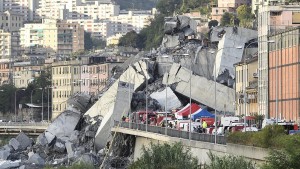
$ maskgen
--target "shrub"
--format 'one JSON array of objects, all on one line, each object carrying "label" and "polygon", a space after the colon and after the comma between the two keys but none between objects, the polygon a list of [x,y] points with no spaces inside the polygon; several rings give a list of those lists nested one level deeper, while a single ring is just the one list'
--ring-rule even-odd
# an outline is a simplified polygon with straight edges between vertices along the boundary
[{"label": "shrub", "polygon": [[196,169],[198,166],[198,160],[192,156],[189,149],[185,149],[181,143],[177,143],[170,145],[166,143],[162,144],[155,144],[151,143],[149,148],[147,148],[143,147],[143,152],[141,158],[140,158],[129,166],[129,169],[180,169],[184,168],[191,169]]},{"label": "shrub", "polygon": [[209,152],[208,155],[211,161],[210,165],[208,165],[207,169],[255,169],[255,166],[253,162],[251,161],[246,161],[244,157],[238,156],[227,155],[220,157]]}]

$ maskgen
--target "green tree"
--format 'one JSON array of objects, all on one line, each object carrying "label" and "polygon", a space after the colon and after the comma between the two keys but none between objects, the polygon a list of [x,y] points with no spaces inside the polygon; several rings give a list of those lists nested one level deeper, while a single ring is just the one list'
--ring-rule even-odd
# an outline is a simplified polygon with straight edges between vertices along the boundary
[{"label": "green tree", "polygon": [[[48,91],[47,87],[48,87],[52,86],[51,82],[52,80],[51,73],[50,69],[45,69],[47,70],[42,71],[39,77],[36,78],[30,83],[25,91],[24,96],[21,100],[20,103],[24,103],[23,104],[27,103],[31,103],[31,92],[32,94],[32,102],[36,104],[41,104],[42,102],[42,91],[43,93],[43,100],[45,104],[48,102],[48,95]],[[51,89],[49,89],[49,94],[51,93]],[[50,103],[52,101],[50,100],[49,100]],[[43,91],[41,90],[42,88],[43,90]],[[50,97],[49,97],[50,99],[52,98]]]},{"label": "green tree", "polygon": [[106,46],[106,42],[104,40],[98,39],[92,37],[90,32],[88,32],[84,31],[84,49],[87,50],[95,49],[100,48],[104,48]]},{"label": "green tree", "polygon": [[238,24],[242,27],[251,28],[252,26],[252,24],[254,17],[253,13],[252,15],[251,7],[249,7],[246,5],[242,5],[238,7],[236,11],[237,11],[237,16],[240,21],[240,24]]},{"label": "green tree", "polygon": [[249,7],[246,5],[242,5],[240,6],[236,9],[237,13],[237,17],[241,20],[251,20],[253,19],[253,15],[251,9],[251,7]]},{"label": "green tree", "polygon": [[191,169],[196,169],[198,166],[198,160],[192,156],[189,149],[185,149],[181,143],[176,143],[171,145],[166,143],[162,144],[155,144],[151,143],[149,148],[147,148],[143,147],[143,150],[141,158],[140,158],[129,166],[129,169],[180,169],[184,168]]},{"label": "green tree", "polygon": [[245,160],[245,158],[241,156],[237,156],[227,155],[219,157],[220,156],[215,155],[210,152],[209,151],[208,155],[211,161],[207,168],[210,169],[254,169],[256,168],[253,162]]},{"label": "green tree", "polygon": [[281,149],[272,149],[268,157],[266,158],[267,162],[262,168],[263,169],[287,169],[285,168],[292,169],[298,169],[300,165],[300,159],[299,161],[300,155],[300,136],[298,135],[285,135],[281,137],[277,137],[276,140],[277,144],[280,144]]},{"label": "green tree", "polygon": [[220,23],[221,26],[227,26],[231,25],[231,22],[232,14],[231,14],[227,12],[225,12],[222,17]]},{"label": "green tree", "polygon": [[138,38],[139,38],[137,33],[135,31],[131,31],[129,32],[125,35],[119,39],[119,44],[118,44],[119,46],[132,47],[137,48],[138,44],[137,46]]},{"label": "green tree", "polygon": [[161,0],[157,3],[156,7],[159,12],[164,15],[168,16],[172,16],[172,15],[176,9],[177,7],[181,7],[182,6],[181,1],[182,0]]},{"label": "green tree", "polygon": [[0,87],[0,111],[4,113],[13,112],[14,112],[14,98],[16,89],[13,85],[9,84],[5,84]]}]

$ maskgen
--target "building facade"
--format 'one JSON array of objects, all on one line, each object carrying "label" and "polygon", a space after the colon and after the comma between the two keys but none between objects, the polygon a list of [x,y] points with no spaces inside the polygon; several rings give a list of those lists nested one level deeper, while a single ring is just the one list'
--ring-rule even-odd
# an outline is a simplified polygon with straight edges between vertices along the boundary
[{"label": "building facade", "polygon": [[[258,114],[257,93],[257,80],[258,76],[257,72],[258,64],[258,60],[257,56],[252,57],[254,58],[248,59],[244,62],[240,62],[236,64],[235,63],[236,84],[235,82],[236,98],[236,110],[235,114],[238,115],[248,115],[246,116]],[[246,98],[246,102],[245,103],[244,98]],[[244,77],[244,76],[246,72],[246,77]],[[244,97],[244,93],[246,94]]]},{"label": "building facade", "polygon": [[56,117],[67,108],[67,101],[70,96],[76,93],[87,93],[92,95],[96,94],[104,88],[107,82],[109,73],[109,64],[103,63],[96,64],[92,64],[87,60],[83,60],[79,61],[69,61],[57,62],[52,64],[52,86],[55,86],[52,91],[52,118]]},{"label": "building facade", "polygon": [[45,53],[48,55],[70,55],[75,52],[79,51],[84,50],[84,31],[82,27],[77,23],[68,23],[64,21],[61,21],[49,19],[45,19],[42,24],[25,24],[25,27],[21,29],[21,46],[24,50],[28,52],[32,52],[37,54],[41,53]]},{"label": "building facade", "polygon": [[300,39],[300,28],[296,28],[273,34],[269,36],[269,39],[274,40],[276,43],[269,45],[269,62],[268,66],[269,80],[269,114],[270,118],[277,118],[281,120],[289,121],[290,120],[300,122],[300,95],[299,91],[300,85],[300,57],[299,53]]},{"label": "building facade", "polygon": [[39,0],[2,0],[2,2],[0,2],[0,11],[4,12],[7,11],[11,11],[15,13],[17,13],[23,16],[24,21],[31,21],[35,19],[36,14],[35,12],[38,7],[39,3]]},{"label": "building facade", "polygon": [[41,73],[44,69],[44,67],[43,65],[37,66],[39,65],[31,65],[31,63],[29,62],[22,62],[20,63],[15,63],[13,66],[13,83],[16,88],[27,88],[30,83],[33,82],[34,79],[39,77]]},{"label": "building facade", "polygon": [[218,0],[218,4],[217,7],[212,7],[211,18],[213,20],[217,20],[219,23],[222,17],[225,12],[234,13],[235,13],[237,8],[242,5],[247,5],[248,7],[251,3],[251,1],[249,0],[230,0],[226,1],[222,0]]},{"label": "building facade", "polygon": [[259,111],[258,109],[259,114],[263,115],[267,118],[269,118],[269,112],[268,107],[269,100],[268,95],[269,97],[268,90],[269,92],[268,85],[268,78],[269,80],[268,71],[268,56],[269,52],[268,43],[268,35],[285,29],[289,27],[299,26],[300,22],[299,23],[300,5],[271,5],[269,6],[261,6],[258,11],[258,18],[257,16],[258,24],[258,40],[259,44],[258,49],[259,47],[258,58],[258,76],[259,74],[258,83],[258,94]]}]

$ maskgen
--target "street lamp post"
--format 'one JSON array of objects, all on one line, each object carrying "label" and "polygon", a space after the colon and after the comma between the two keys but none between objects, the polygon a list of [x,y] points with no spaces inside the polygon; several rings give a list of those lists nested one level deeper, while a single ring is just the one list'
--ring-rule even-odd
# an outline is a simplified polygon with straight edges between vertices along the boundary
[{"label": "street lamp post", "polygon": [[43,97],[44,89],[42,87],[41,91],[42,89],[42,99],[41,97],[42,101],[42,122],[44,118],[43,119],[44,115],[44,111],[43,107],[44,109],[43,101]]},{"label": "street lamp post", "polygon": [[[148,95],[147,97],[148,91],[148,76],[147,78],[145,74],[146,82],[146,133],[148,130]],[[146,66],[147,76],[148,74],[148,63],[149,62],[145,61],[146,65]],[[148,58],[142,58],[142,60],[148,60],[150,59]]]},{"label": "street lamp post", "polygon": [[16,95],[19,90],[21,90],[25,91],[25,89],[17,89],[15,92],[15,123],[17,120],[17,112],[16,103],[17,105],[16,100]]}]

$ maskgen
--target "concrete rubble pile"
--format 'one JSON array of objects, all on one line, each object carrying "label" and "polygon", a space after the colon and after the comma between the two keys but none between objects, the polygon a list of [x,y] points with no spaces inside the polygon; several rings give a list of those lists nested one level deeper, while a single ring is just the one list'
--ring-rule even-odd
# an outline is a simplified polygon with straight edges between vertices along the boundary
[{"label": "concrete rubble pile", "polygon": [[91,121],[88,117],[84,118],[83,115],[91,105],[90,96],[85,94],[77,94],[67,101],[69,106],[66,111],[62,112],[48,127],[45,132],[41,134],[37,137],[36,141],[31,139],[25,134],[22,132],[15,138],[11,139],[8,144],[0,148],[0,169],[11,168],[42,168],[46,165],[55,166],[66,166],[80,161],[94,165],[99,166],[103,156],[95,151],[94,146],[94,140],[95,134],[102,121],[98,117],[92,125]]},{"label": "concrete rubble pile", "polygon": [[[153,50],[149,53],[142,53],[130,58],[121,66],[115,68],[114,76],[111,84],[98,101],[84,114],[91,118],[92,124],[96,116],[102,117],[102,122],[95,135],[95,145],[98,150],[104,148],[107,142],[114,139],[110,132],[112,127],[116,126],[115,121],[121,121],[122,116],[128,116],[128,112],[145,110],[146,101],[145,98],[148,97],[148,109],[155,111],[164,111],[166,102],[168,111],[179,108],[188,102],[191,88],[191,97],[195,102],[206,106],[212,110],[234,112],[234,79],[233,64],[241,60],[243,53],[242,49],[246,42],[256,37],[257,32],[243,28],[223,28],[215,28],[211,32],[211,44],[207,44],[208,38],[197,39],[197,23],[188,17],[184,16],[178,16],[171,18],[166,18],[165,26],[165,35],[163,39],[162,44],[158,49]],[[214,100],[214,92],[217,96],[218,100],[216,107]],[[168,95],[166,100],[165,93],[165,88],[168,85],[167,91]],[[216,90],[214,79],[217,74],[217,78]],[[216,35],[218,39],[214,38]]]}]

